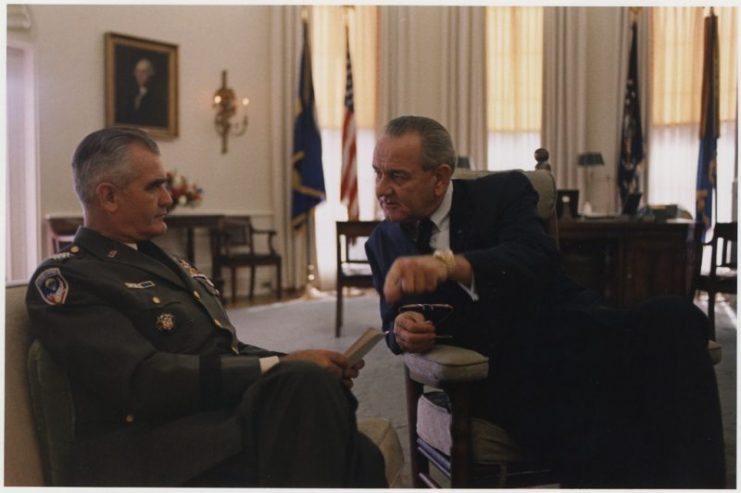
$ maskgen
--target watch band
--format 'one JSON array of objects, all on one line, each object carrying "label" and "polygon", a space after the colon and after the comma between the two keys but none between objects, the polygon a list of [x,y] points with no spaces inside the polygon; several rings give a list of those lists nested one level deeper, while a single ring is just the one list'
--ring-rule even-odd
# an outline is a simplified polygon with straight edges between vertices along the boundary
[{"label": "watch band", "polygon": [[456,262],[455,259],[455,255],[453,251],[449,249],[442,250],[435,250],[433,254],[434,258],[442,262],[445,266],[448,278],[452,275],[455,269]]}]

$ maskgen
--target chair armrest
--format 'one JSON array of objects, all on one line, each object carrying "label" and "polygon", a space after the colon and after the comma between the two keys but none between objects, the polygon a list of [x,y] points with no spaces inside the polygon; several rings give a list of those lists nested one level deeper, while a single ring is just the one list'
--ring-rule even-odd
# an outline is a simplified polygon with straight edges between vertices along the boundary
[{"label": "chair armrest", "polygon": [[475,351],[459,347],[444,345],[437,345],[425,353],[405,353],[402,357],[411,379],[422,384],[439,387],[449,383],[479,381],[487,378],[489,367],[489,358]]},{"label": "chair armrest", "polygon": [[[268,235],[268,246],[270,253],[275,254],[276,252],[273,243],[273,239],[277,234],[275,230],[269,229],[260,229],[252,227],[251,232],[252,235]],[[251,244],[254,245],[254,243]]]}]

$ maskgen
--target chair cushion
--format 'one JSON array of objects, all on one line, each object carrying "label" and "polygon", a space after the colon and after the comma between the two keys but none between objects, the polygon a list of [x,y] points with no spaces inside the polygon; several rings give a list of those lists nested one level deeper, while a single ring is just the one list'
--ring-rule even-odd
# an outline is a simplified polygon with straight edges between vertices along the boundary
[{"label": "chair cushion", "polygon": [[7,284],[5,292],[5,405],[4,442],[5,446],[4,463],[4,486],[43,486],[44,482],[40,450],[31,408],[27,367],[28,350],[32,340],[29,317],[25,304],[26,284]]},{"label": "chair cushion", "polygon": [[29,348],[27,365],[32,408],[39,440],[45,480],[47,484],[55,486],[68,485],[71,478],[72,450],[75,432],[75,413],[72,393],[67,375],[57,364],[39,341],[35,340]]},{"label": "chair cushion", "polygon": [[404,365],[409,369],[411,379],[429,385],[437,386],[444,381],[451,382],[472,381],[483,380],[488,376],[489,362],[488,358],[475,351],[453,346],[437,345],[424,354],[408,353],[403,354]]},{"label": "chair cushion", "polygon": [[385,462],[385,468],[386,478],[390,488],[396,488],[401,487],[401,471],[404,461],[402,448],[397,433],[389,421],[383,418],[371,417],[358,417],[358,427],[359,431],[368,437],[378,447],[382,454]]},{"label": "chair cushion", "polygon": [[370,265],[366,263],[361,263],[355,262],[349,263],[341,263],[341,274],[344,276],[361,276],[372,277],[372,271]]},{"label": "chair cushion", "polygon": [[[417,407],[418,418],[417,425],[417,433],[420,438],[438,450],[449,456],[452,442],[450,431],[451,421],[450,406],[447,394],[441,391],[427,392],[419,399]],[[488,421],[474,417],[471,421],[472,433],[474,437],[472,446],[474,462],[478,464],[495,464],[521,462],[525,458],[522,450],[508,435],[505,430]]]}]

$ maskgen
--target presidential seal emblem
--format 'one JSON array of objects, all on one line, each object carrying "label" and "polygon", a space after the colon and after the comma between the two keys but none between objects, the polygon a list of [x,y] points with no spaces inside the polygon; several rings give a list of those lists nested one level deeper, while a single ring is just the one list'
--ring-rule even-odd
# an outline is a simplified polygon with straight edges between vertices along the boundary
[{"label": "presidential seal emblem", "polygon": [[69,286],[66,279],[63,276],[59,268],[55,267],[44,270],[35,280],[35,285],[43,300],[51,306],[64,304],[69,291]]},{"label": "presidential seal emblem", "polygon": [[161,313],[157,318],[155,324],[157,330],[161,332],[168,332],[172,331],[175,327],[175,316],[170,313]]}]

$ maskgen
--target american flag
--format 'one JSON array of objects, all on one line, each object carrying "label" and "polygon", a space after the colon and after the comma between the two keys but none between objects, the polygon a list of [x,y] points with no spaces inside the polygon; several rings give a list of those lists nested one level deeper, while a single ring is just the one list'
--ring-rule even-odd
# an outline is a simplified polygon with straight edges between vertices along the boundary
[{"label": "american flag", "polygon": [[356,147],[356,131],[354,115],[354,105],[352,67],[349,45],[349,32],[346,28],[346,81],[344,105],[345,109],[342,136],[342,146],[341,189],[341,201],[347,204],[348,212],[348,220],[355,220],[359,219]]}]

